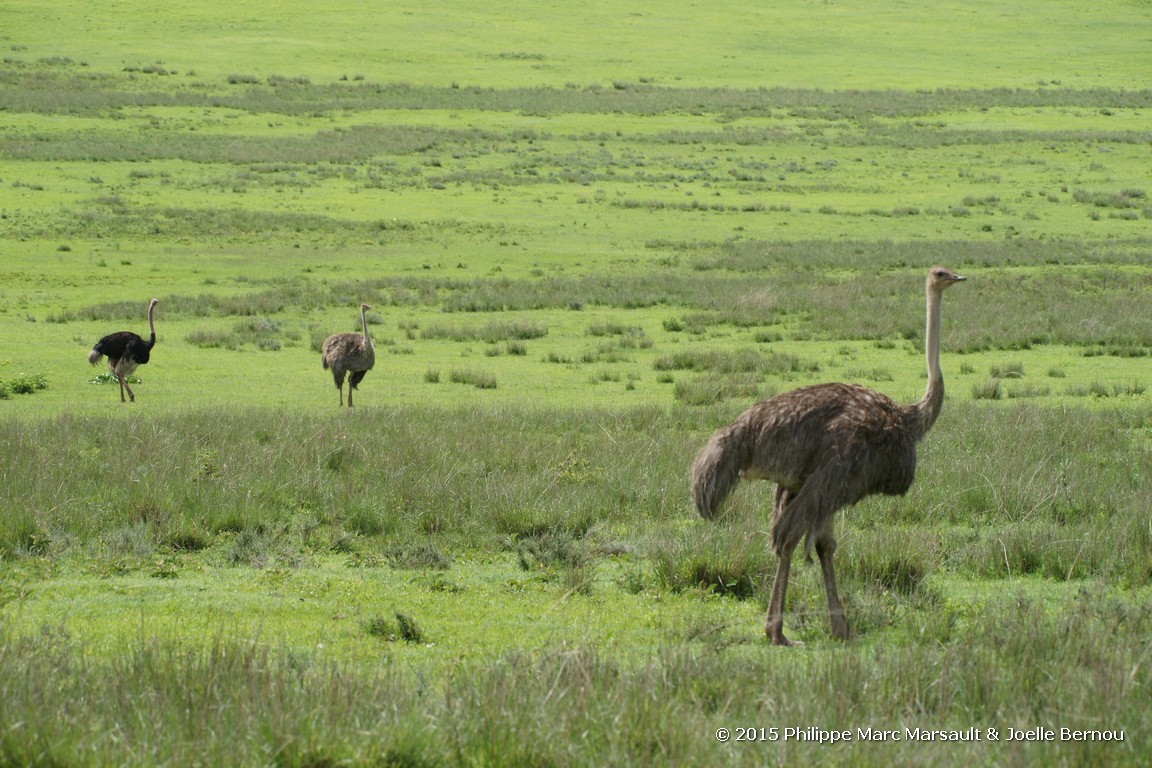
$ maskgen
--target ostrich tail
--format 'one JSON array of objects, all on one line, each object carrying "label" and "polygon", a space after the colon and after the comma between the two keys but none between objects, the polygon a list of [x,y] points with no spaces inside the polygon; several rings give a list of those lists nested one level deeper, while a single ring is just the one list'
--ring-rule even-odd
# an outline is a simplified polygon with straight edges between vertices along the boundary
[{"label": "ostrich tail", "polygon": [[322,367],[325,371],[329,369],[329,363],[326,355],[322,355]]},{"label": "ostrich tail", "polygon": [[88,360],[90,364],[94,365],[98,363],[103,356],[103,353],[98,350],[97,348],[93,348],[88,355]]},{"label": "ostrich tail", "polygon": [[740,481],[740,473],[745,463],[746,453],[729,427],[716,433],[698,453],[692,467],[692,489],[697,511],[705,519],[712,520],[723,502]]}]

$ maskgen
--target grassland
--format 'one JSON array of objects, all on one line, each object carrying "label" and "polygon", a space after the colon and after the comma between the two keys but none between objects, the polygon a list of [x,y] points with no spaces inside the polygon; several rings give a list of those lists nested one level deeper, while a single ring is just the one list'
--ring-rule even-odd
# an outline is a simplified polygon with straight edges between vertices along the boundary
[{"label": "grassland", "polygon": [[182,80],[190,72],[217,83],[230,75],[302,77],[327,82],[341,79],[494,88],[604,84],[645,79],[669,85],[757,88],[764,85],[837,90],[1062,86],[1067,88],[1146,87],[1148,76],[1139,28],[1147,22],[1147,7],[1139,0],[1038,8],[1031,4],[944,1],[929,7],[893,2],[860,9],[849,4],[803,2],[781,8],[740,4],[706,9],[686,0],[672,0],[658,9],[600,1],[562,12],[523,0],[483,9],[454,1],[435,7],[404,1],[383,9],[353,13],[343,3],[319,0],[303,10],[293,5],[244,13],[225,13],[216,5],[177,0],[161,8],[114,0],[95,11],[79,0],[34,0],[5,10],[6,36],[40,55],[69,56],[104,71],[125,67],[150,68]]},{"label": "grassland", "polygon": [[[350,8],[324,1],[237,13],[221,4],[43,1],[0,11],[0,765],[565,765],[959,764],[1146,765],[1152,750],[1147,700],[1152,566],[1150,368],[1152,79],[1145,63],[1148,3],[1006,3],[729,5],[592,3],[570,11],[531,3]],[[816,568],[796,567],[786,621],[804,649],[768,649],[760,627],[775,563],[767,546],[767,484],[742,486],[719,524],[695,520],[686,489],[687,464],[701,442],[755,399],[808,382],[851,379],[908,402],[924,391],[922,273],[941,262],[970,277],[944,303],[945,413],[923,448],[917,484],[904,499],[870,499],[842,515],[837,563],[854,639],[830,640]],[[158,344],[129,407],[84,356],[99,336],[122,327],[142,332],[149,297],[158,297]],[[365,300],[379,359],[344,413],[317,351],[326,334],[354,330]],[[778,740],[717,742],[717,728],[782,729]],[[904,728],[981,733],[961,743],[908,740]],[[816,744],[784,729],[850,730],[852,740]],[[1060,738],[1060,730],[1124,731],[1122,743]],[[1053,728],[1057,738],[1009,740],[1009,729]],[[865,729],[897,730],[900,742],[864,739]]]}]

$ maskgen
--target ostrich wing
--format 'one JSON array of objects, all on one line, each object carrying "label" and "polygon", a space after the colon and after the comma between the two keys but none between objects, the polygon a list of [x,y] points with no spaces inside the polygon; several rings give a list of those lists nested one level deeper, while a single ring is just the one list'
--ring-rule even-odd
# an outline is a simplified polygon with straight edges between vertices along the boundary
[{"label": "ostrich wing", "polygon": [[143,349],[145,362],[147,358],[147,347],[145,342],[138,334],[128,331],[120,331],[105,336],[99,340],[93,348],[98,353],[112,359],[121,359],[128,351],[138,355],[138,349]]},{"label": "ostrich wing", "polygon": [[374,364],[374,347],[370,344],[365,344],[365,340],[360,334],[350,333],[332,335],[326,339],[322,347],[322,360],[326,368],[340,368],[346,370],[370,370]]}]

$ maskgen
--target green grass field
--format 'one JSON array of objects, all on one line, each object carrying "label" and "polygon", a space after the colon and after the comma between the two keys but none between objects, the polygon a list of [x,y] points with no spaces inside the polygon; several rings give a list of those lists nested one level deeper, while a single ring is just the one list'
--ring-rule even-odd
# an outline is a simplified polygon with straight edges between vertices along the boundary
[{"label": "green grass field", "polygon": [[[212,3],[39,2],[0,8],[0,713],[0,765],[759,765],[803,761],[839,765],[1146,765],[1152,752],[1147,701],[1152,564],[1152,402],[1150,77],[1147,2],[874,4],[698,5],[399,4],[368,10],[325,1],[245,10]],[[758,398],[817,381],[858,381],[907,403],[923,394],[923,273],[941,262],[970,278],[944,298],[943,365],[948,392],[942,417],[922,447],[916,485],[905,498],[870,498],[839,516],[837,566],[853,639],[830,639],[818,568],[795,563],[785,623],[802,648],[769,648],[761,627],[775,564],[768,542],[769,484],[741,485],[717,524],[697,520],[688,496],[688,465],[704,440]],[[111,330],[146,332],[145,307],[156,296],[158,343],[128,405],[86,352]],[[356,331],[363,300],[378,354],[351,411],[341,410],[318,348],[329,333]]]}]

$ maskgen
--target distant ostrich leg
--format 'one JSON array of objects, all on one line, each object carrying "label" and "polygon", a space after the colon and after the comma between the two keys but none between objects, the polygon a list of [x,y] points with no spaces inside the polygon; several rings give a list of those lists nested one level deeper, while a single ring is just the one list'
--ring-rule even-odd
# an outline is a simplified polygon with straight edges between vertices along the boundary
[{"label": "distant ostrich leg", "polygon": [[374,365],[374,345],[369,336],[366,317],[366,311],[372,307],[363,303],[360,305],[361,315],[362,334],[350,333],[335,334],[328,337],[322,345],[322,366],[332,371],[334,382],[340,394],[340,405],[344,406],[343,395],[343,385],[346,374],[350,374],[348,392],[348,408],[353,407],[353,391]]},{"label": "distant ostrich leg", "polygon": [[98,341],[88,355],[89,362],[94,365],[98,363],[101,357],[107,356],[109,371],[118,378],[120,386],[121,401],[125,402],[125,390],[130,401],[134,402],[134,395],[125,378],[132,374],[138,366],[149,362],[151,351],[156,341],[154,322],[154,308],[159,301],[153,297],[149,304],[147,313],[150,335],[146,342],[138,334],[128,331],[123,331],[109,334]]},{"label": "distant ostrich leg", "polygon": [[709,520],[742,477],[777,482],[771,539],[779,560],[764,629],[772,644],[792,645],[783,632],[783,612],[792,553],[803,536],[809,557],[814,545],[822,568],[833,637],[846,639],[849,630],[836,589],[833,560],[836,543],[833,534],[834,512],[872,494],[904,495],[914,480],[917,443],[926,435],[939,415],[945,391],[939,359],[942,290],[966,279],[943,267],[932,267],[926,278],[927,316],[925,345],[928,374],[927,390],[919,402],[902,407],[884,395],[856,385],[832,383],[799,388],[753,405],[731,424],[715,433],[699,452],[692,467],[693,494],[698,512]]}]

